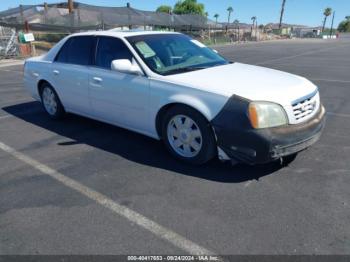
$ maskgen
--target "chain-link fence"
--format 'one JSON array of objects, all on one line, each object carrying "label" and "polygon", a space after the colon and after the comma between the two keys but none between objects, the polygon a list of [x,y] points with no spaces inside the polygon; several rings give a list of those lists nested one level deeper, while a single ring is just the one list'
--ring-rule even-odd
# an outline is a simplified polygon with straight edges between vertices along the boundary
[{"label": "chain-link fence", "polygon": [[177,30],[186,29],[192,30],[205,29],[210,26],[217,28],[223,27],[221,25],[214,22],[201,15],[190,14],[186,15],[179,15],[139,10],[129,7],[107,7],[95,6],[74,2],[74,7],[70,12],[66,2],[65,3],[38,5],[23,5],[19,7],[0,12],[0,25],[19,29],[23,29],[25,23],[27,22],[31,30],[42,31],[52,31],[71,32],[85,30],[107,29],[119,27],[137,28],[142,27],[146,28],[151,27],[164,27],[173,28]]},{"label": "chain-link fence", "polygon": [[[28,52],[33,55],[32,51],[45,52],[66,35],[75,32],[91,30],[106,30],[114,28],[127,29],[158,30],[170,30],[184,32],[199,40],[207,44],[216,44],[233,42],[257,40],[262,39],[262,32],[256,28],[256,30],[252,30],[252,25],[240,23],[218,23],[209,19],[204,16],[193,14],[187,14],[181,15],[139,10],[129,6],[123,7],[110,7],[94,6],[81,3],[74,1],[74,5],[70,6],[65,2],[53,4],[31,5],[24,5],[4,11],[0,12],[0,26],[13,29],[7,29],[7,32],[1,35],[0,52],[0,57],[15,55],[19,53],[24,56],[29,55]],[[36,42],[30,48],[22,44],[16,45],[17,37],[15,31],[29,31],[34,33]]]},{"label": "chain-link fence", "polygon": [[16,31],[13,29],[8,28],[0,26],[0,58],[7,58],[14,57],[18,55],[18,47]]}]

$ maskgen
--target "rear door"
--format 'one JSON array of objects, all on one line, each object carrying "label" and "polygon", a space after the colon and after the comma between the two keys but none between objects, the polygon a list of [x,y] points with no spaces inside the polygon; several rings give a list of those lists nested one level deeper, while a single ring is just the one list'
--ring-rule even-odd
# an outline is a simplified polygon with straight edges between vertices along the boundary
[{"label": "rear door", "polygon": [[91,110],[89,102],[88,75],[89,69],[94,51],[96,37],[92,36],[74,36],[68,40],[61,49],[51,67],[51,70],[53,85],[57,92],[66,110],[78,113],[87,114],[89,115]]},{"label": "rear door", "polygon": [[136,64],[136,61],[129,49],[121,39],[113,37],[103,36],[99,36],[97,42],[94,68],[91,69],[89,79],[90,96],[92,108],[94,113],[99,119],[114,123],[118,125],[138,131],[145,132],[149,124],[148,115],[149,109],[148,105],[149,95],[149,79],[143,75],[128,74],[111,70],[111,61],[118,59],[127,59]]}]

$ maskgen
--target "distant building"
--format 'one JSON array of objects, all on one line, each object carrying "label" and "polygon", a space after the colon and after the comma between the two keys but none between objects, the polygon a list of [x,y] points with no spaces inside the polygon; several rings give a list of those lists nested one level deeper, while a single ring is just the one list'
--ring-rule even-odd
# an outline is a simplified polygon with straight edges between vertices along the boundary
[{"label": "distant building", "polygon": [[273,33],[277,35],[281,34],[282,35],[293,35],[294,32],[296,28],[302,29],[303,28],[308,28],[305,26],[301,25],[283,24],[282,25],[280,30],[279,25],[278,23],[269,23],[271,24],[267,24],[265,27],[266,32],[271,33]]},{"label": "distant building", "polygon": [[243,23],[238,23],[238,24],[233,22],[229,23],[225,22],[221,23],[220,23],[222,27],[222,28],[226,28],[227,27],[229,29],[237,29],[239,27],[241,29],[249,29],[253,26],[251,24]]},{"label": "distant building", "polygon": [[265,26],[265,30],[270,33],[285,35],[290,35],[292,31],[292,27],[294,26],[287,24],[282,24],[281,29],[279,29],[279,24],[277,23],[270,23]]},{"label": "distant building", "polygon": [[320,36],[321,34],[321,27],[294,27],[293,30],[293,36],[301,38],[308,37],[315,37],[315,38]]}]

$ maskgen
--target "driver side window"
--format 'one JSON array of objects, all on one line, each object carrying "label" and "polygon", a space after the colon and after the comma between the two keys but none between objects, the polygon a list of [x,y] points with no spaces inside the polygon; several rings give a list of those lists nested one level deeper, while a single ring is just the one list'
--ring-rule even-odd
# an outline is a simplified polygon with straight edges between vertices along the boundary
[{"label": "driver side window", "polygon": [[117,38],[109,37],[99,37],[95,62],[96,67],[100,67],[106,69],[111,69],[111,63],[113,60],[122,59],[127,59],[131,61],[129,62],[132,62],[133,56],[131,52],[127,46],[125,45],[123,41]]}]

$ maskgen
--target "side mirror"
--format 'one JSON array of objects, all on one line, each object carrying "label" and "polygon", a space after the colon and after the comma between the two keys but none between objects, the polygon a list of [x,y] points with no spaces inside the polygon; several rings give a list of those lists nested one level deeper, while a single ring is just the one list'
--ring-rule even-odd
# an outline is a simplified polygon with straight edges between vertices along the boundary
[{"label": "side mirror", "polygon": [[122,72],[123,73],[130,74],[143,75],[143,73],[141,69],[137,63],[131,63],[130,60],[126,59],[119,59],[117,60],[113,60],[111,63],[111,69],[114,71]]}]

